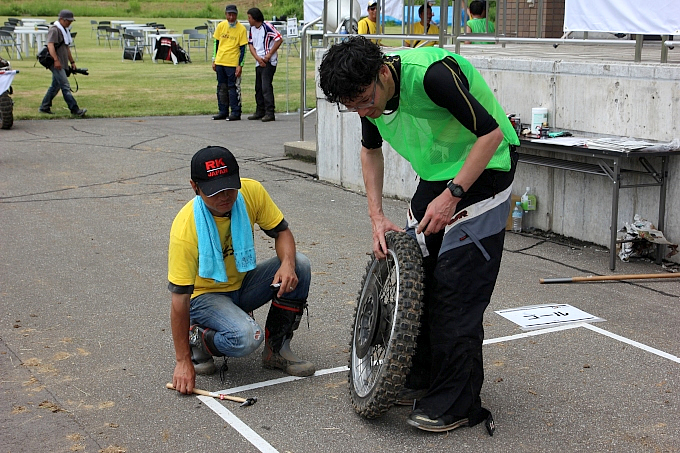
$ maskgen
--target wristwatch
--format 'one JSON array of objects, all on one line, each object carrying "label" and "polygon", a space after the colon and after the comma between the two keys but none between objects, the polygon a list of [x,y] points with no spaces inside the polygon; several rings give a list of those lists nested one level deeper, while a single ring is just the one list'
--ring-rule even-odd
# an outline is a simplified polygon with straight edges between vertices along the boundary
[{"label": "wristwatch", "polygon": [[451,180],[447,182],[447,187],[450,191],[453,196],[457,198],[461,198],[465,195],[465,191],[462,186],[453,182],[453,180]]}]

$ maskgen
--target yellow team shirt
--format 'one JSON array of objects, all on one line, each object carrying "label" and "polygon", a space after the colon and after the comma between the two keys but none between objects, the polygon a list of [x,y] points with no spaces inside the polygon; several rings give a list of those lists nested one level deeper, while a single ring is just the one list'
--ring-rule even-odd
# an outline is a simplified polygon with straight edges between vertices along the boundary
[{"label": "yellow team shirt", "polygon": [[[173,285],[186,286],[194,285],[194,290],[192,298],[204,293],[234,291],[240,288],[245,275],[237,271],[233,250],[232,240],[230,235],[231,217],[214,217],[220,237],[228,280],[224,283],[220,283],[198,276],[198,241],[194,217],[193,198],[179,212],[173,222],[170,233],[168,260],[168,279]],[[257,181],[246,178],[241,178],[242,187],[240,191],[243,196],[252,228],[257,223],[262,230],[269,230],[278,226],[283,219],[283,214],[271,198],[264,187]]]},{"label": "yellow team shirt", "polygon": [[[405,43],[411,47],[427,47],[437,45],[439,41],[428,41],[421,45],[425,40],[416,40],[412,41],[406,40]],[[413,34],[424,34],[424,26],[420,21],[414,24],[413,30]],[[427,35],[439,35],[439,29],[437,25],[430,23]],[[413,44],[410,43],[413,42]]]},{"label": "yellow team shirt", "polygon": [[215,64],[222,66],[234,67],[239,66],[240,46],[247,45],[248,41],[247,35],[247,31],[244,25],[237,21],[235,27],[230,27],[228,21],[224,20],[218,24],[213,35],[214,39],[218,40],[219,44],[215,58]]},{"label": "yellow team shirt", "polygon": [[[376,34],[377,26],[376,22],[371,21],[368,17],[363,17],[358,23],[358,31],[357,29],[358,34]],[[370,40],[379,45],[381,44],[381,40]]]}]

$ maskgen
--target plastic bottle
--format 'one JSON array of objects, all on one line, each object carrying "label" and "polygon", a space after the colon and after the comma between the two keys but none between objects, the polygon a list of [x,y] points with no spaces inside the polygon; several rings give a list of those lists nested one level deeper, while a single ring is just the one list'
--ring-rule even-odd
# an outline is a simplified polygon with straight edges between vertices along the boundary
[{"label": "plastic bottle", "polygon": [[536,197],[530,193],[530,187],[526,187],[526,191],[521,197],[521,206],[524,212],[536,210],[537,207],[536,202]]},{"label": "plastic bottle", "polygon": [[514,209],[512,213],[512,231],[518,233],[522,231],[522,222],[523,212],[521,208],[521,202],[517,201]]}]

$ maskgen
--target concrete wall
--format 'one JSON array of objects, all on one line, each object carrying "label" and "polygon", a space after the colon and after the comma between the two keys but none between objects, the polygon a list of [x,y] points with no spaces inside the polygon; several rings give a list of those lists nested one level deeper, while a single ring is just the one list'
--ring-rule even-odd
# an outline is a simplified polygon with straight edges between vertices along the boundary
[{"label": "concrete wall", "polygon": [[[680,66],[674,65],[621,63],[592,63],[482,57],[469,58],[481,73],[507,112],[520,114],[523,122],[530,122],[531,107],[548,107],[550,127],[600,134],[608,134],[669,142],[680,135]],[[526,218],[527,225],[608,246],[611,205],[612,182],[605,177],[520,163],[516,176],[513,192],[520,195],[528,185],[538,198],[538,209]],[[319,177],[354,190],[364,191],[359,157],[360,143],[360,121],[356,114],[340,114],[335,105],[328,104],[317,89],[318,122],[317,161]],[[617,224],[619,228],[638,214],[655,223],[658,219],[658,187],[621,189]],[[406,162],[385,143],[384,150],[386,165],[384,195],[409,198],[417,183],[415,174]],[[665,235],[672,242],[680,242],[680,155],[670,158]],[[627,162],[621,168],[642,169],[637,162]],[[575,160],[579,158],[552,153],[544,155]],[[649,160],[659,170],[661,162],[658,157]],[[645,181],[637,179],[624,179],[623,183]],[[584,159],[587,163],[596,163],[593,159]],[[680,256],[673,259],[680,263]]]}]

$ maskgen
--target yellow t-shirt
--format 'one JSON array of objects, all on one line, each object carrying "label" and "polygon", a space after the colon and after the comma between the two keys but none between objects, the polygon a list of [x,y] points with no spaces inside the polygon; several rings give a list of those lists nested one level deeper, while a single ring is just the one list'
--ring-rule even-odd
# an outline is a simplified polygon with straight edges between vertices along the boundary
[{"label": "yellow t-shirt", "polygon": [[226,20],[219,23],[215,30],[213,37],[220,42],[217,51],[215,61],[216,65],[234,67],[239,66],[240,46],[247,45],[248,41],[247,35],[247,31],[244,25],[237,21],[235,27],[230,27],[229,22]]},{"label": "yellow t-shirt", "polygon": [[[438,44],[438,40],[435,41],[416,40],[412,41],[406,40],[405,43],[411,47],[426,47],[433,46]],[[420,21],[414,24],[413,30],[413,34],[424,34],[424,26]],[[439,35],[439,29],[437,25],[430,23],[428,30],[428,35]],[[424,42],[424,44],[420,44]],[[413,44],[410,43],[413,42]]]},{"label": "yellow t-shirt", "polygon": [[[360,34],[376,34],[377,26],[376,22],[371,21],[368,17],[364,17],[358,22],[358,26],[357,33]],[[380,45],[382,40],[370,40],[373,42]]]},{"label": "yellow t-shirt", "polygon": [[[194,285],[194,290],[192,298],[204,293],[234,291],[240,288],[245,274],[237,271],[230,232],[231,217],[214,217],[221,240],[228,281],[224,283],[220,283],[198,276],[198,242],[193,210],[193,198],[179,212],[173,222],[170,233],[168,260],[168,279],[173,285],[186,286]],[[243,196],[251,225],[258,224],[262,230],[269,230],[275,228],[283,219],[283,215],[260,182],[242,177],[240,191]]]}]

